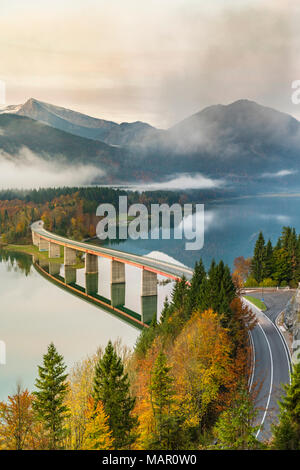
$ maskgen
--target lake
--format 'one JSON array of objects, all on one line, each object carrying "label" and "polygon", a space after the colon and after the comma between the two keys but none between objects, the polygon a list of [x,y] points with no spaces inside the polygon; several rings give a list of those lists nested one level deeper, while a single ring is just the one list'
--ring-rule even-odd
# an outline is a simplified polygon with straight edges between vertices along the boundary
[{"label": "lake", "polygon": [[[114,341],[120,338],[123,344],[131,348],[133,347],[139,334],[140,330],[100,308],[86,302],[74,296],[50,282],[42,276],[33,268],[31,256],[11,253],[8,260],[3,253],[0,259],[0,339],[6,343],[6,365],[0,365],[0,400],[6,399],[7,395],[14,393],[18,380],[24,386],[32,390],[37,372],[37,366],[42,363],[42,358],[47,349],[47,345],[53,341],[69,368],[77,361],[95,353],[98,347],[105,347],[109,339]],[[126,296],[125,305],[140,314],[140,273],[137,267],[126,266]],[[106,297],[110,297],[110,269],[108,259],[99,259],[99,293]],[[172,288],[172,283],[158,286],[158,311],[162,309],[165,297],[169,295]],[[78,269],[77,274],[77,281],[78,285],[84,285],[85,276],[84,269]],[[63,276],[63,265],[60,272]]]},{"label": "lake", "polygon": [[[53,341],[69,368],[76,362],[96,352],[98,346],[105,347],[110,338],[113,342],[118,338],[131,349],[141,331],[105,311],[80,299],[61,289],[41,276],[34,268],[30,256],[19,254],[8,259],[0,258],[0,340],[5,341],[7,350],[7,365],[0,365],[0,400],[6,399],[7,395],[14,392],[18,380],[32,391],[37,371],[37,366],[42,363],[42,357],[49,343]],[[130,240],[106,243],[128,252],[148,255],[182,263],[192,267],[197,259],[202,257],[207,267],[213,258],[217,260],[222,259],[232,267],[234,258],[241,255],[250,256],[259,231],[263,230],[265,236],[275,242],[280,234],[283,225],[292,225],[300,232],[300,195],[273,196],[244,198],[216,202],[205,205],[205,240],[203,249],[199,251],[186,251],[184,248],[185,240]],[[140,271],[132,266],[126,266],[126,295],[125,306],[140,314]],[[103,259],[99,260],[99,292],[107,298],[110,294],[110,269],[108,260]],[[164,298],[170,295],[172,283],[158,286],[158,313],[162,308]],[[77,270],[77,280],[78,284],[84,284],[84,270]],[[60,272],[63,276],[63,266]]]},{"label": "lake", "polygon": [[105,245],[117,248],[131,253],[146,254],[152,251],[160,251],[190,267],[194,267],[195,261],[202,258],[207,268],[213,258],[217,261],[222,260],[232,268],[234,260],[237,256],[252,256],[255,243],[260,230],[262,230],[266,240],[270,239],[275,244],[283,226],[289,225],[295,227],[297,232],[300,233],[300,194],[277,194],[265,196],[253,196],[216,201],[204,204],[205,233],[203,249],[196,251],[189,251],[185,249],[186,240],[157,240],[151,239],[145,240],[141,239],[137,240],[106,241]]}]

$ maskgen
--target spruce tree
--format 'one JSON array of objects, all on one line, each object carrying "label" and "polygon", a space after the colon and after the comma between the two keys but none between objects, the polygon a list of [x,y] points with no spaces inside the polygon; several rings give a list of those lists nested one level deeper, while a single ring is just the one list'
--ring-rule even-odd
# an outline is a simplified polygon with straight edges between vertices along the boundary
[{"label": "spruce tree", "polygon": [[169,317],[170,307],[167,296],[165,299],[163,308],[161,313],[160,320],[160,324],[164,323],[167,319]]},{"label": "spruce tree", "polygon": [[189,316],[191,315],[193,311],[197,308],[197,300],[201,286],[201,284],[206,275],[205,269],[201,258],[200,261],[195,263],[195,266],[193,276],[191,282],[190,288],[188,294],[188,312]]},{"label": "spruce tree", "polygon": [[265,241],[262,232],[260,232],[254,248],[254,253],[251,264],[251,273],[258,283],[259,283],[263,280],[265,271],[266,252],[265,245]]},{"label": "spruce tree", "polygon": [[[154,314],[153,318],[150,325],[149,324],[149,328],[144,328],[138,338],[136,344],[135,348],[135,352],[138,357],[144,357],[151,346],[154,340],[158,333],[156,314]],[[165,302],[165,307],[166,305],[166,300]]]},{"label": "spruce tree", "polygon": [[215,312],[218,305],[217,297],[219,292],[218,291],[218,276],[216,264],[214,260],[212,260],[210,268],[207,277],[205,276],[202,280],[197,298],[197,305],[201,311],[212,308]]},{"label": "spruce tree", "polygon": [[67,386],[66,382],[67,374],[65,374],[66,366],[63,361],[63,357],[59,355],[53,343],[48,346],[48,351],[43,357],[43,366],[38,367],[39,378],[36,379],[35,386],[39,390],[33,393],[34,396],[33,407],[37,414],[37,417],[42,423],[49,436],[49,449],[53,450],[63,448],[63,440],[66,434],[64,423],[66,417],[68,413],[68,409],[64,404],[64,399],[67,392]]},{"label": "spruce tree", "polygon": [[274,269],[273,253],[273,249],[272,244],[270,238],[266,246],[265,255],[265,267],[264,278],[272,278],[273,273]]},{"label": "spruce tree", "polygon": [[230,308],[230,305],[228,297],[224,288],[223,283],[221,283],[221,286],[220,291],[218,296],[218,300],[219,304],[217,310],[220,316],[221,323],[224,328],[229,328],[232,317],[232,312]]},{"label": "spruce tree", "polygon": [[279,284],[283,285],[287,285],[289,282],[291,278],[291,261],[289,257],[288,252],[283,248],[277,249],[277,247],[274,251],[274,272],[273,277],[278,283]]},{"label": "spruce tree", "polygon": [[173,386],[174,379],[170,375],[170,368],[167,364],[167,357],[161,350],[156,359],[152,373],[150,388],[151,401],[155,424],[154,432],[149,437],[147,448],[158,450],[176,450],[184,447],[186,438],[182,431],[181,422],[182,418],[172,408],[174,401],[174,396],[175,392]]},{"label": "spruce tree", "polygon": [[211,308],[221,316],[224,326],[228,326],[231,314],[230,304],[236,295],[236,289],[232,280],[231,274],[228,266],[224,264],[222,260],[217,266],[213,259],[208,274],[208,278],[204,277],[200,286],[197,298],[197,305],[201,311]]},{"label": "spruce tree", "polygon": [[101,359],[100,358],[95,368],[95,373],[93,391],[93,396],[96,407],[100,400],[103,405],[105,412],[108,417],[108,422],[114,441],[114,448],[119,449],[130,448],[136,438],[135,430],[137,425],[137,420],[132,414],[136,399],[131,396],[128,374],[124,372],[124,367],[121,359],[117,354],[110,340]]},{"label": "spruce tree", "polygon": [[272,428],[274,439],[272,444],[275,449],[280,450],[300,450],[300,362],[299,362],[293,366],[293,371],[291,375],[291,383],[284,386],[285,394],[279,403],[280,408],[279,423]]},{"label": "spruce tree", "polygon": [[217,444],[212,447],[213,449],[232,450],[250,450],[262,448],[261,443],[256,438],[258,427],[253,426],[253,421],[256,415],[253,403],[247,389],[243,385],[238,391],[237,395],[231,406],[226,409],[220,416],[214,428],[214,434],[217,440]]},{"label": "spruce tree", "polygon": [[183,311],[187,308],[188,287],[186,279],[184,275],[179,281],[176,281],[176,283],[172,293],[172,306],[175,310],[179,310]]},{"label": "spruce tree", "polygon": [[229,305],[236,296],[236,289],[234,284],[232,278],[229,267],[226,264],[223,269],[223,273],[220,287],[222,284],[225,291]]}]

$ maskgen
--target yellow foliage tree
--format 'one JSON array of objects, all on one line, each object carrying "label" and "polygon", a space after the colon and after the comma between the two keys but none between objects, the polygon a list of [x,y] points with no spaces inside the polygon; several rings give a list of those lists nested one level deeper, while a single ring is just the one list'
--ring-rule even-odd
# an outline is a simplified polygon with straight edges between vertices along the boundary
[{"label": "yellow foliage tree", "polygon": [[187,323],[176,340],[171,355],[172,371],[174,376],[177,393],[177,401],[179,408],[185,417],[185,425],[204,429],[210,426],[209,420],[222,411],[228,402],[228,398],[236,383],[236,375],[234,369],[234,363],[231,356],[232,346],[227,330],[222,327],[218,315],[211,310],[203,312],[196,312]]},{"label": "yellow foliage tree", "polygon": [[88,404],[86,414],[87,422],[83,439],[82,450],[106,450],[113,449],[113,444],[112,433],[109,428],[107,415],[105,413],[103,405],[101,401],[99,401],[95,409],[95,406],[93,398],[89,397]]},{"label": "yellow foliage tree", "polygon": [[92,392],[93,385],[94,369],[97,358],[97,354],[80,362],[75,365],[69,376],[69,383],[68,392],[65,403],[71,411],[67,419],[68,437],[67,447],[70,449],[76,450],[81,448],[85,431],[87,420],[86,414],[89,398]]}]

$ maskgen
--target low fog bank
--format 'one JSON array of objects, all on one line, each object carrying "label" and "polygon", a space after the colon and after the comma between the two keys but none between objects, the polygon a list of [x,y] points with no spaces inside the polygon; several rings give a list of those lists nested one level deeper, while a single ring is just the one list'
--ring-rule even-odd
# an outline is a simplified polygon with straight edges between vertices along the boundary
[{"label": "low fog bank", "polygon": [[92,184],[96,178],[100,178],[105,175],[104,171],[91,165],[84,165],[82,164],[73,166],[63,161],[61,162],[51,160],[49,156],[47,160],[40,157],[25,147],[16,155],[12,156],[4,152],[0,152],[0,189],[8,189],[12,188],[25,189],[32,189],[42,187],[78,186]]},{"label": "low fog bank", "polygon": [[171,175],[164,181],[156,182],[142,183],[123,185],[128,189],[138,191],[145,191],[168,190],[172,190],[176,191],[181,190],[211,189],[215,189],[224,187],[226,183],[224,179],[213,179],[205,176],[200,173],[183,173],[176,175]]}]

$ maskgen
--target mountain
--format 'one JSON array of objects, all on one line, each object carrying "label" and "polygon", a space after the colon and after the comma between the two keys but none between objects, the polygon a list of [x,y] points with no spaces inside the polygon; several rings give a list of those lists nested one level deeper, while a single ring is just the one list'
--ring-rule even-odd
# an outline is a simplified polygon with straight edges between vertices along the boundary
[{"label": "mountain", "polygon": [[211,106],[180,122],[166,131],[159,142],[153,143],[153,155],[160,148],[171,159],[170,164],[175,161],[179,171],[198,171],[213,175],[235,175],[241,177],[259,177],[266,172],[277,172],[283,170],[300,170],[300,122],[289,115],[247,100],[240,100],[231,104]]},{"label": "mountain", "polygon": [[280,182],[280,189],[298,187],[298,178],[300,170],[300,123],[289,115],[247,100],[240,100],[228,105],[217,105],[208,107],[164,131],[156,129],[142,122],[117,124],[113,122],[94,118],[72,111],[31,99],[23,105],[4,109],[0,117],[0,149],[13,157],[23,148],[28,148],[43,158],[68,162],[68,164],[87,163],[105,168],[106,182],[151,181],[165,180],[175,174],[184,173],[200,173],[209,178],[226,180],[227,185],[238,185],[247,191],[251,189],[268,190],[277,189]]},{"label": "mountain", "polygon": [[151,137],[158,131],[148,124],[142,122],[126,123],[118,124],[114,122],[91,117],[84,114],[30,98],[25,104],[16,106],[10,106],[1,111],[1,113],[9,113],[27,117],[43,123],[60,130],[79,136],[95,140],[102,141],[110,145],[129,145]]},{"label": "mountain", "polygon": [[105,182],[111,182],[120,179],[120,175],[126,179],[131,178],[134,174],[130,167],[131,157],[126,150],[110,146],[102,142],[84,138],[56,129],[42,123],[29,118],[13,114],[2,114],[0,117],[0,162],[7,160],[13,161],[17,164],[19,162],[33,164],[39,159],[61,164],[65,166],[72,165],[92,165],[105,171]]}]

